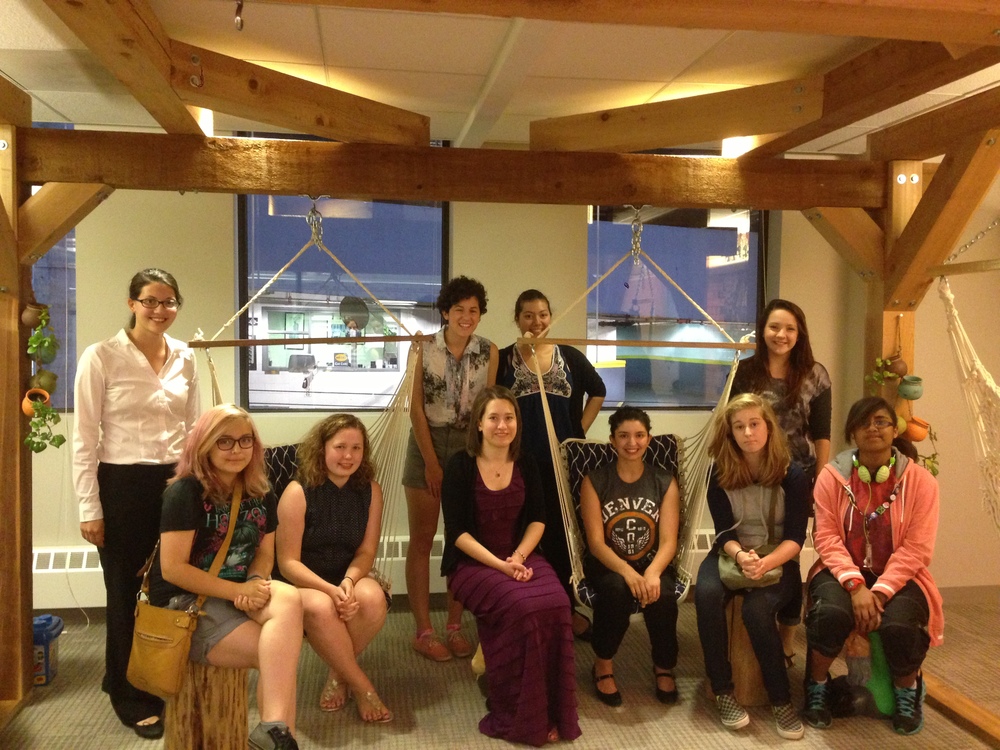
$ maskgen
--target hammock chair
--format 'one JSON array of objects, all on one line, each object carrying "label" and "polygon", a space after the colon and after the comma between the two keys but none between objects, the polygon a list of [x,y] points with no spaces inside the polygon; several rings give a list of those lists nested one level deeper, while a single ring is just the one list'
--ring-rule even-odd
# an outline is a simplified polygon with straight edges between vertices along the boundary
[{"label": "hammock chair", "polygon": [[939,281],[938,290],[945,307],[948,332],[968,413],[973,429],[975,452],[983,481],[983,505],[993,521],[995,528],[1000,532],[1000,389],[980,360],[961,322],[954,304],[954,298],[947,278],[942,276]]},{"label": "hammock chair", "polygon": [[[368,431],[375,477],[382,488],[384,501],[379,546],[372,574],[389,596],[391,592],[391,566],[399,556],[396,549],[396,517],[410,425],[409,415],[417,356],[409,356],[402,378],[389,403]],[[322,238],[322,218],[314,201],[305,219],[312,230],[310,240],[238,311],[207,341],[199,330],[189,346],[205,350],[211,378],[214,405],[223,402],[216,369],[211,356],[211,346],[240,347],[266,346],[285,344],[356,344],[359,339],[350,337],[276,339],[219,340],[219,336],[253,305],[309,248],[314,246],[328,255],[407,335],[403,336],[365,336],[365,342],[409,342],[418,350],[430,337],[418,333],[413,336],[405,326],[325,245]],[[296,473],[296,444],[267,447],[265,451],[265,462],[273,490],[278,498]]]},{"label": "hammock chair", "polygon": [[[676,597],[680,603],[686,595],[693,577],[697,537],[707,504],[707,491],[711,462],[707,452],[709,422],[698,433],[688,438],[666,435],[654,436],[644,458],[646,462],[664,469],[676,476],[679,484],[681,521],[674,567],[677,573]],[[568,439],[560,445],[556,435],[538,358],[534,357],[536,378],[538,382],[550,450],[554,458],[558,456],[562,459],[554,462],[561,512],[572,570],[571,583],[580,606],[592,608],[594,593],[584,576],[582,559],[586,546],[579,522],[579,492],[583,477],[592,470],[615,459],[616,455],[608,442]],[[680,293],[724,336],[728,343],[642,341],[638,342],[614,341],[615,346],[706,348],[725,348],[735,350],[729,372],[716,408],[728,401],[741,351],[754,348],[746,336],[738,343],[659,266],[641,247],[641,227],[636,210],[631,249],[559,315],[539,337],[545,336],[552,326],[602,282],[628,258],[638,265],[643,259]],[[606,340],[546,339],[544,343],[572,345],[609,345]],[[536,338],[518,338],[517,344],[532,345]]]}]

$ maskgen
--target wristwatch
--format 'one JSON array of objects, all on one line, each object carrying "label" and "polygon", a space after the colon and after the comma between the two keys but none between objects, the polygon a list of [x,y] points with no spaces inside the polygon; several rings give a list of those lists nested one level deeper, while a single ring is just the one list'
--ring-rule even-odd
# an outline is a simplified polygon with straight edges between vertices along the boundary
[{"label": "wristwatch", "polygon": [[847,581],[843,584],[843,588],[848,592],[852,592],[861,585],[863,584],[863,579],[853,578]]}]

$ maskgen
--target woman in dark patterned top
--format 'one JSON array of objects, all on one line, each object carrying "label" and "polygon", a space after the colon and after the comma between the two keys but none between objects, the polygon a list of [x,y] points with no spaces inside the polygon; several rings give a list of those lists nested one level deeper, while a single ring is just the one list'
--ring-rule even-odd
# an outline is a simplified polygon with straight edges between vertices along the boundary
[{"label": "woman in dark patterned top", "polygon": [[[190,660],[221,667],[258,669],[258,706],[261,720],[249,737],[250,747],[259,750],[278,748],[295,750],[296,680],[303,622],[300,596],[294,587],[270,579],[274,559],[275,505],[264,467],[263,445],[248,412],[234,405],[224,403],[202,414],[192,429],[162,500],[160,544],[150,572],[150,599],[153,604],[186,611],[202,595],[206,596],[192,639]],[[231,523],[236,523],[226,557],[217,576],[208,574]],[[243,488],[237,519],[230,519],[233,490],[238,482]]]},{"label": "woman in dark patterned top", "polygon": [[[542,479],[547,515],[551,521],[547,526],[541,545],[572,602],[574,593],[570,584],[571,567],[564,526],[557,520],[561,518],[560,504],[554,469],[554,458],[550,451],[536,367],[541,371],[556,438],[559,443],[569,438],[583,438],[599,413],[606,395],[606,387],[598,372],[583,353],[572,347],[544,343],[544,336],[551,324],[551,310],[548,298],[536,288],[521,292],[515,303],[514,320],[522,336],[530,335],[539,338],[539,343],[533,346],[512,344],[500,351],[497,383],[511,389],[518,401],[524,424],[521,450],[535,459]],[[589,624],[582,614],[574,612],[574,634],[585,637]]]},{"label": "woman in dark patterned top", "polygon": [[[774,299],[763,309],[756,326],[757,348],[751,357],[741,361],[732,386],[732,397],[745,393],[755,393],[766,399],[772,406],[780,427],[785,433],[792,462],[800,466],[811,485],[830,458],[831,414],[831,381],[825,367],[814,360],[804,313],[798,305],[784,299]],[[794,655],[794,629],[801,620],[802,597],[801,588],[778,614],[784,652],[789,663]]]},{"label": "woman in dark patterned top", "polygon": [[613,675],[613,659],[629,626],[629,618],[637,603],[641,608],[652,647],[655,694],[662,703],[675,703],[678,695],[672,671],[677,660],[675,576],[669,566],[676,552],[679,522],[679,492],[677,480],[668,473],[645,463],[642,458],[650,442],[650,417],[639,408],[623,406],[610,416],[611,442],[617,453],[617,461],[600,467],[585,478],[581,490],[581,509],[589,550],[584,562],[586,576],[596,589],[592,643],[595,656],[593,676],[597,698],[614,707],[622,703]]},{"label": "woman in dark patterned top", "polygon": [[349,689],[356,699],[359,716],[366,722],[388,722],[392,717],[356,659],[384,625],[388,604],[379,583],[370,575],[379,541],[383,505],[382,490],[374,478],[367,433],[361,421],[351,414],[332,414],[311,429],[297,449],[297,480],[288,484],[279,502],[278,561],[282,575],[298,587],[303,603],[306,638],[329,667],[329,675],[320,697],[320,710],[337,711],[345,706]]}]

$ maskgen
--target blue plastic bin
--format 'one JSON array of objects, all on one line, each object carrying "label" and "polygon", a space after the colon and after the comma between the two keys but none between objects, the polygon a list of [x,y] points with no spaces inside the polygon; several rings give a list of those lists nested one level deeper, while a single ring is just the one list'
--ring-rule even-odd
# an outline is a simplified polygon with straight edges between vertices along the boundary
[{"label": "blue plastic bin", "polygon": [[55,678],[58,668],[58,637],[63,630],[63,621],[60,617],[52,615],[41,615],[33,618],[33,641],[34,647],[33,672],[35,685],[48,685]]}]

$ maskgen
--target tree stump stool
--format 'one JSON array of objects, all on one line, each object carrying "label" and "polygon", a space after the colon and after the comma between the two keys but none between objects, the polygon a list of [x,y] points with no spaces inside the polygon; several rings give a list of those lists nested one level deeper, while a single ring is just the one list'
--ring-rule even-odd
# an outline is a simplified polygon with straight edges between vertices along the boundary
[{"label": "tree stump stool", "polygon": [[180,694],[166,702],[164,750],[231,750],[247,747],[249,734],[248,723],[248,670],[216,667],[190,662]]},{"label": "tree stump stool", "polygon": [[729,657],[732,667],[734,687],[734,696],[739,703],[745,707],[769,705],[770,701],[763,682],[762,673],[742,618],[743,595],[737,593],[727,606],[727,617],[729,624]]}]

